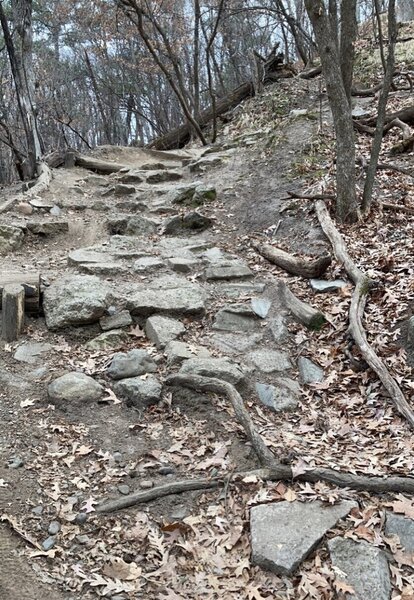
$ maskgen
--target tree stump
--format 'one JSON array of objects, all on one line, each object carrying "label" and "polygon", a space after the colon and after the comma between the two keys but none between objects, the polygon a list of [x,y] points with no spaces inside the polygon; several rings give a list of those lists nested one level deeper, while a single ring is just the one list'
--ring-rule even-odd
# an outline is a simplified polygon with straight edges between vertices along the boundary
[{"label": "tree stump", "polygon": [[22,330],[24,322],[24,311],[25,291],[23,286],[18,284],[9,284],[4,286],[2,296],[2,337],[7,342],[11,342],[17,340]]},{"label": "tree stump", "polygon": [[8,285],[13,285],[17,284],[23,286],[25,294],[25,312],[34,315],[38,315],[40,310],[40,274],[37,272],[0,272],[0,310],[2,305],[2,293],[4,288]]}]

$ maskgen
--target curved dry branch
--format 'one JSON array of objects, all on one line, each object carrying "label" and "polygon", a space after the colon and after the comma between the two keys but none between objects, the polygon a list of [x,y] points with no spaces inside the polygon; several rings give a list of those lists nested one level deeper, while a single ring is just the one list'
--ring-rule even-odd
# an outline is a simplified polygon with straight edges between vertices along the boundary
[{"label": "curved dry branch", "polygon": [[289,273],[306,278],[317,278],[323,275],[331,264],[332,260],[329,254],[312,259],[307,257],[297,257],[288,253],[283,250],[269,244],[261,243],[257,242],[252,244],[253,248],[263,257]]},{"label": "curved dry branch", "polygon": [[368,342],[362,323],[362,319],[367,297],[373,283],[356,265],[347,252],[343,238],[335,226],[323,201],[316,201],[316,210],[319,221],[324,232],[330,241],[337,259],[342,263],[348,275],[355,285],[355,289],[352,297],[349,315],[349,332],[360,350],[363,357],[372,370],[376,373],[398,411],[414,429],[414,414],[403,393],[383,362]]}]

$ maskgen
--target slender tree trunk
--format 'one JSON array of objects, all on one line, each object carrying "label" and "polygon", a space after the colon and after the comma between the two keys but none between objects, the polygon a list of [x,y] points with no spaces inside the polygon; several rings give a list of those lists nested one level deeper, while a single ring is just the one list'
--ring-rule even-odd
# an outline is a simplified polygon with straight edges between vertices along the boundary
[{"label": "slender tree trunk", "polygon": [[200,23],[201,13],[199,0],[194,0],[194,47],[193,70],[194,101],[194,116],[197,120],[200,110],[200,74],[199,70],[200,64]]},{"label": "slender tree trunk", "polygon": [[371,151],[370,162],[367,171],[363,194],[362,205],[362,209],[364,213],[369,213],[371,207],[373,190],[383,135],[384,126],[386,115],[386,109],[389,92],[392,84],[395,64],[395,48],[398,32],[396,21],[395,6],[395,0],[389,0],[388,13],[388,37],[389,41],[388,50],[388,54],[384,79],[384,83],[382,88],[378,105],[378,114],[374,138]]},{"label": "slender tree trunk", "polygon": [[105,135],[105,139],[106,143],[111,144],[112,142],[112,138],[110,129],[108,121],[103,105],[100,94],[99,88],[92,66],[88,53],[87,53],[86,48],[84,51],[85,61],[94,92],[98,109],[101,117],[102,123],[102,127]]},{"label": "slender tree trunk", "polygon": [[351,95],[355,54],[355,49],[354,45],[357,37],[357,18],[356,14],[357,0],[346,0],[341,3],[341,17],[340,40],[340,62],[342,78],[349,105],[351,106]]},{"label": "slender tree trunk", "polygon": [[358,217],[356,189],[355,158],[355,144],[351,110],[342,78],[336,33],[332,30],[331,20],[326,11],[323,0],[305,0],[305,4],[314,32],[320,55],[323,73],[325,78],[329,100],[332,112],[336,137],[336,177],[337,189],[336,214],[339,221],[344,222],[355,222]]}]

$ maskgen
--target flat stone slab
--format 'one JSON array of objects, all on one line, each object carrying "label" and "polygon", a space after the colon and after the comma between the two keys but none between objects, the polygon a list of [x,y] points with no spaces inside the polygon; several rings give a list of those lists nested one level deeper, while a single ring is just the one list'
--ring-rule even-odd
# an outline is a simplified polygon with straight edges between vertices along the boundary
[{"label": "flat stone slab", "polygon": [[211,355],[207,348],[197,346],[195,347],[180,341],[170,341],[165,348],[165,353],[167,357],[167,366],[170,367],[180,365],[186,360],[193,358],[210,358]]},{"label": "flat stone slab", "polygon": [[159,380],[155,377],[151,375],[145,378],[135,377],[124,379],[114,384],[114,389],[115,393],[127,399],[129,405],[131,405],[141,409],[157,403],[161,400],[162,390],[162,386]]},{"label": "flat stone slab", "polygon": [[188,273],[192,271],[200,265],[200,261],[196,259],[175,257],[176,258],[171,258],[167,260],[168,266],[174,271],[184,273]]},{"label": "flat stone slab", "polygon": [[130,314],[128,310],[123,310],[119,312],[111,315],[102,317],[99,322],[102,330],[107,331],[115,329],[119,329],[130,326],[133,322]]},{"label": "flat stone slab", "polygon": [[414,553],[414,520],[386,511],[385,533],[387,537],[395,535],[398,536],[402,547],[407,552]]},{"label": "flat stone slab", "polygon": [[319,502],[303,503],[295,501],[266,504],[253,507],[250,512],[250,519],[252,554],[252,564],[280,575],[292,575],[299,566],[317,546],[323,537],[340,519],[345,517],[358,504],[350,501],[343,501],[339,504],[326,506]]},{"label": "flat stone slab", "polygon": [[82,325],[96,322],[105,314],[109,301],[111,290],[110,285],[96,277],[89,275],[67,275],[57,280],[45,289],[43,304],[47,327],[52,330],[74,325]]},{"label": "flat stone slab", "polygon": [[103,333],[89,341],[85,344],[85,348],[91,351],[95,351],[112,350],[121,349],[130,339],[127,333],[122,330],[113,329]]},{"label": "flat stone slab", "polygon": [[218,280],[216,280],[217,284],[221,285],[217,288],[220,294],[229,298],[238,298],[241,296],[252,296],[258,294],[263,293],[265,287],[265,283],[255,283],[248,281],[221,282]]},{"label": "flat stone slab", "polygon": [[170,342],[185,333],[185,327],[180,321],[159,315],[154,315],[148,319],[145,324],[145,332],[149,340],[153,342],[158,348],[164,348],[167,343]]},{"label": "flat stone slab", "polygon": [[220,263],[207,267],[204,275],[206,280],[210,281],[219,280],[245,279],[255,276],[248,266],[238,261],[228,261],[226,262]]},{"label": "flat stone slab", "polygon": [[260,318],[265,319],[267,316],[271,307],[271,301],[265,298],[251,298],[251,305],[252,309]]},{"label": "flat stone slab", "polygon": [[152,273],[157,271],[165,266],[164,261],[160,258],[156,256],[145,256],[137,259],[134,263],[133,268],[135,272],[140,273]]},{"label": "flat stone slab", "polygon": [[110,234],[113,235],[141,236],[152,235],[156,233],[159,223],[155,220],[140,216],[127,214],[121,214],[114,217],[109,218],[107,222],[107,227]]},{"label": "flat stone slab", "polygon": [[176,181],[182,179],[183,175],[178,171],[166,170],[162,170],[160,171],[146,171],[146,183],[153,184],[166,182],[171,181]]},{"label": "flat stone slab", "polygon": [[352,586],[354,593],[348,595],[353,600],[389,600],[391,596],[391,590],[390,573],[387,559],[385,553],[377,547],[373,546],[366,541],[356,542],[348,538],[336,537],[327,542],[333,566],[339,569],[345,575],[338,578]]},{"label": "flat stone slab", "polygon": [[72,372],[59,377],[49,384],[48,389],[48,395],[51,400],[57,403],[88,402],[98,401],[103,394],[104,388],[92,378],[80,372]]},{"label": "flat stone slab", "polygon": [[324,377],[324,373],[323,369],[314,363],[309,359],[305,357],[299,357],[298,362],[298,366],[300,377],[302,383],[307,384],[318,383],[322,381]]},{"label": "flat stone slab", "polygon": [[213,329],[234,332],[248,332],[255,331],[259,326],[259,320],[257,316],[253,311],[250,306],[243,304],[234,304],[226,306],[218,311],[214,319]]},{"label": "flat stone slab", "polygon": [[157,367],[155,362],[149,354],[145,350],[139,349],[134,349],[126,353],[121,353],[115,354],[107,370],[109,377],[116,380],[136,377],[148,373],[152,373],[156,371]]},{"label": "flat stone slab", "polygon": [[20,362],[24,362],[30,364],[35,364],[43,361],[42,355],[50,351],[53,347],[51,344],[39,342],[30,342],[19,345],[14,354],[14,359]]},{"label": "flat stone slab", "polygon": [[213,244],[207,240],[199,237],[197,239],[185,237],[165,237],[158,242],[157,247],[163,257],[170,258],[178,257],[187,258],[193,258],[201,254],[210,248]]},{"label": "flat stone slab", "polygon": [[312,288],[315,292],[322,293],[326,293],[338,290],[347,285],[346,281],[340,280],[335,280],[327,281],[329,280],[310,279],[310,284]]},{"label": "flat stone slab", "polygon": [[124,296],[127,303],[127,308],[134,315],[144,316],[149,316],[155,313],[172,316],[191,315],[203,314],[205,310],[205,302],[207,295],[203,288],[197,283],[187,281],[186,279],[172,276],[167,276],[159,278],[150,284],[143,285],[139,284],[135,286]]},{"label": "flat stone slab", "polygon": [[248,354],[248,358],[256,368],[265,373],[282,372],[292,368],[292,364],[288,355],[288,354],[282,351],[275,351],[264,349],[262,350],[257,350]]},{"label": "flat stone slab", "polygon": [[49,221],[46,220],[42,221],[29,221],[26,226],[28,230],[32,233],[37,235],[50,236],[56,235],[61,233],[65,233],[69,231],[69,223],[66,221],[59,221],[53,220]]},{"label": "flat stone slab", "polygon": [[272,385],[260,383],[254,385],[260,401],[266,406],[276,413],[294,410],[298,406],[299,387],[296,382],[287,378],[278,380],[277,385]]},{"label": "flat stone slab", "polygon": [[239,365],[226,358],[193,358],[185,361],[180,370],[180,374],[185,375],[193,375],[221,379],[235,385],[242,383],[246,379],[246,374]]},{"label": "flat stone slab", "polygon": [[212,336],[210,342],[217,349],[225,353],[238,354],[243,353],[252,348],[260,342],[263,336],[261,333],[251,333],[247,335],[235,333],[217,333]]}]

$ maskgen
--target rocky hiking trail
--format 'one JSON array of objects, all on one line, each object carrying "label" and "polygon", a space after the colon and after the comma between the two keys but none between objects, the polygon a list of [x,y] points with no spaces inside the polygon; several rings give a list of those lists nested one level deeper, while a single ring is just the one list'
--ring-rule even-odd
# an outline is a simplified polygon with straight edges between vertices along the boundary
[{"label": "rocky hiking trail", "polygon": [[[288,191],[301,186],[301,172],[292,180],[292,166],[317,133],[317,122],[305,112],[286,121],[283,141],[272,155],[252,151],[258,136],[250,132],[207,149],[192,147],[174,152],[108,147],[97,148],[87,166],[54,169],[50,189],[0,215],[1,272],[41,273],[42,315],[27,314],[25,329],[17,342],[3,344],[0,356],[0,433],[2,456],[0,467],[0,599],[143,598],[346,598],[410,598],[400,592],[414,582],[404,571],[404,584],[395,565],[410,568],[414,549],[413,505],[403,496],[383,496],[383,506],[369,496],[326,477],[300,483],[301,476],[314,467],[357,474],[385,475],[373,458],[386,452],[407,462],[412,446],[410,430],[403,421],[386,432],[394,408],[383,406],[378,382],[370,382],[365,374],[345,367],[351,391],[342,388],[335,377],[335,355],[326,349],[346,327],[338,323],[352,292],[340,266],[333,264],[328,274],[314,278],[305,295],[315,309],[302,305],[286,286],[298,293],[302,278],[289,276],[260,256],[265,245],[278,238],[292,251],[318,257],[332,251],[309,205],[292,211]],[[314,315],[328,320],[326,338],[302,325],[304,319],[315,326]],[[265,471],[268,456],[277,457],[281,472]],[[298,82],[298,93],[307,94],[309,83]],[[368,405],[358,397],[368,387],[370,395]],[[325,408],[330,392],[336,395],[333,408]],[[390,463],[389,475],[399,475],[398,464]],[[107,164],[114,164],[113,173],[103,173]]]}]

